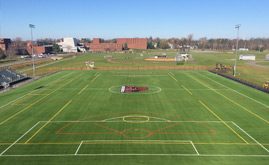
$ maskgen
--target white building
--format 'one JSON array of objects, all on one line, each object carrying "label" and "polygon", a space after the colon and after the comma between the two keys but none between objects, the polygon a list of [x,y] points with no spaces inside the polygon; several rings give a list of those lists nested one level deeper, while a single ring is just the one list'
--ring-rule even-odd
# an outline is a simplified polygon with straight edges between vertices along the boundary
[{"label": "white building", "polygon": [[63,41],[58,43],[58,44],[61,48],[63,51],[63,52],[70,53],[74,53],[78,52],[78,43],[79,43],[77,39],[73,38],[69,37],[71,38],[63,38]]},{"label": "white building", "polygon": [[239,58],[239,60],[251,61],[255,61],[256,60],[256,56],[254,55],[240,55]]}]

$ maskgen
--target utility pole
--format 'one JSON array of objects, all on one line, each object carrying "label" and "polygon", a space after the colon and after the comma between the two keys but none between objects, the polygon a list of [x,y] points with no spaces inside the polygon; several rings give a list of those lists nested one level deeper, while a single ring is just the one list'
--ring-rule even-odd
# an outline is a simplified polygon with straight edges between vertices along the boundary
[{"label": "utility pole", "polygon": [[239,41],[239,30],[241,26],[240,24],[236,25],[235,24],[235,29],[237,29],[237,37],[236,48],[235,61],[234,68],[234,72],[233,76],[235,77],[236,76],[237,62],[238,53]]},{"label": "utility pole", "polygon": [[33,30],[35,27],[35,25],[31,24],[29,24],[29,27],[31,31],[31,47],[32,59],[32,63],[33,77],[35,77],[35,57],[34,53],[33,40]]}]

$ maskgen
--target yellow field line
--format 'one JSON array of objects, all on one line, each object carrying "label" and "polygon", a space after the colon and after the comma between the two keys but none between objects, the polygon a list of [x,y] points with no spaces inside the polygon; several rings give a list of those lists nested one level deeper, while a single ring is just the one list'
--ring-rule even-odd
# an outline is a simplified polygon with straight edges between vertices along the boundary
[{"label": "yellow field line", "polygon": [[182,84],[181,87],[187,91],[190,95],[193,95],[191,91],[184,86]]},{"label": "yellow field line", "polygon": [[87,85],[79,91],[78,95],[79,95],[87,88],[88,88],[89,85]]},{"label": "yellow field line", "polygon": [[[1,125],[8,121],[22,112],[26,110],[32,106],[33,105],[37,103],[44,98],[45,98],[56,91],[58,89],[60,88],[58,88],[49,94],[45,96],[33,103],[28,106],[20,111],[16,113],[0,123],[0,125]],[[4,105],[5,106],[0,107],[1,108],[2,108],[14,102],[15,102],[20,99],[24,97],[29,95],[30,94],[34,92],[35,91],[32,91],[15,100],[10,102],[9,103]],[[69,74],[68,74],[62,77],[65,77],[71,74],[70,72]],[[53,82],[53,83],[58,81],[60,80],[56,80],[54,81]]]},{"label": "yellow field line", "polygon": [[47,94],[29,94],[27,95],[34,96],[45,95],[49,95]]},{"label": "yellow field line", "polygon": [[90,81],[93,82],[102,74],[97,74],[99,75],[95,76],[95,78]]},{"label": "yellow field line", "polygon": [[189,77],[190,77],[204,86],[210,89],[216,93],[222,96],[231,102],[240,107],[244,110],[256,117],[265,122],[268,124],[269,124],[269,121],[263,118],[257,114],[248,109],[240,104],[227,97],[214,89],[208,86],[202,82],[196,79],[189,75]]},{"label": "yellow field line", "polygon": [[8,103],[0,107],[0,109],[9,105],[27,96],[33,92],[35,91],[30,91],[32,92],[27,93],[20,97],[12,101],[11,101]]},{"label": "yellow field line", "polygon": [[172,75],[174,76],[176,75],[171,72],[168,72]]},{"label": "yellow field line", "polygon": [[175,77],[168,73],[169,76],[177,82],[179,81],[175,78]]},{"label": "yellow field line", "polygon": [[223,118],[221,118],[215,113],[206,105],[201,101],[199,99],[200,104],[201,104],[210,112],[217,118],[221,121],[222,121],[223,124],[228,128],[238,137],[246,143],[249,144],[245,139],[241,136],[233,129],[224,121],[221,119]]},{"label": "yellow field line", "polygon": [[[77,95],[80,95],[83,91],[89,87],[89,84],[87,85],[83,88],[81,89]],[[91,83],[95,81],[101,74],[96,74],[98,75],[94,74],[97,76],[93,77],[95,78],[91,80]]]},{"label": "yellow field line", "polygon": [[67,83],[60,87],[56,89],[47,95],[44,96],[39,99],[33,103],[24,108],[11,116],[6,119],[0,123],[0,125],[4,124],[5,123],[19,114],[25,111],[34,105],[50,95],[55,92],[59,89],[75,80],[75,79],[72,80],[67,82]]},{"label": "yellow field line", "polygon": [[32,135],[25,143],[26,144],[38,134],[42,129],[48,125],[50,121],[51,121],[59,114],[73,101],[71,100],[65,104],[62,108],[49,119],[45,124]]}]

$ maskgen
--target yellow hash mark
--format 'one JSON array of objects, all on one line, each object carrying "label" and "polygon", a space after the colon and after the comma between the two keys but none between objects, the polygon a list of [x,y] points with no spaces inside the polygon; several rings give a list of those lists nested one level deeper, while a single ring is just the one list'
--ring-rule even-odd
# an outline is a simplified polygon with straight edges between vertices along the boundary
[{"label": "yellow hash mark", "polygon": [[90,81],[93,82],[102,74],[97,74],[99,75],[95,76],[95,78]]},{"label": "yellow hash mark", "polygon": [[49,119],[49,121],[48,121],[39,129],[24,143],[26,144],[38,134],[42,129],[48,125],[50,121],[51,121],[59,114],[73,101],[71,100],[65,104],[62,108]]},{"label": "yellow hash mark", "polygon": [[89,85],[87,85],[79,91],[78,95],[79,95],[87,88],[88,88]]},{"label": "yellow hash mark", "polygon": [[233,129],[225,122],[215,113],[206,105],[201,101],[199,99],[200,104],[201,104],[210,112],[217,118],[228,128],[236,135],[238,136],[236,137],[238,137],[246,143],[249,144],[245,139],[241,136]]}]

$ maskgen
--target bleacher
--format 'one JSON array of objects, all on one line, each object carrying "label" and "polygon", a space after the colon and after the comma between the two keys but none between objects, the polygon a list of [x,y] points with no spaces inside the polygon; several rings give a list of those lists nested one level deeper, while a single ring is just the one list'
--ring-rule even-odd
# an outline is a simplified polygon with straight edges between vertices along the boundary
[{"label": "bleacher", "polygon": [[26,76],[25,76],[14,71],[10,69],[0,69],[0,89],[6,88],[13,85],[26,80],[30,78]]}]

